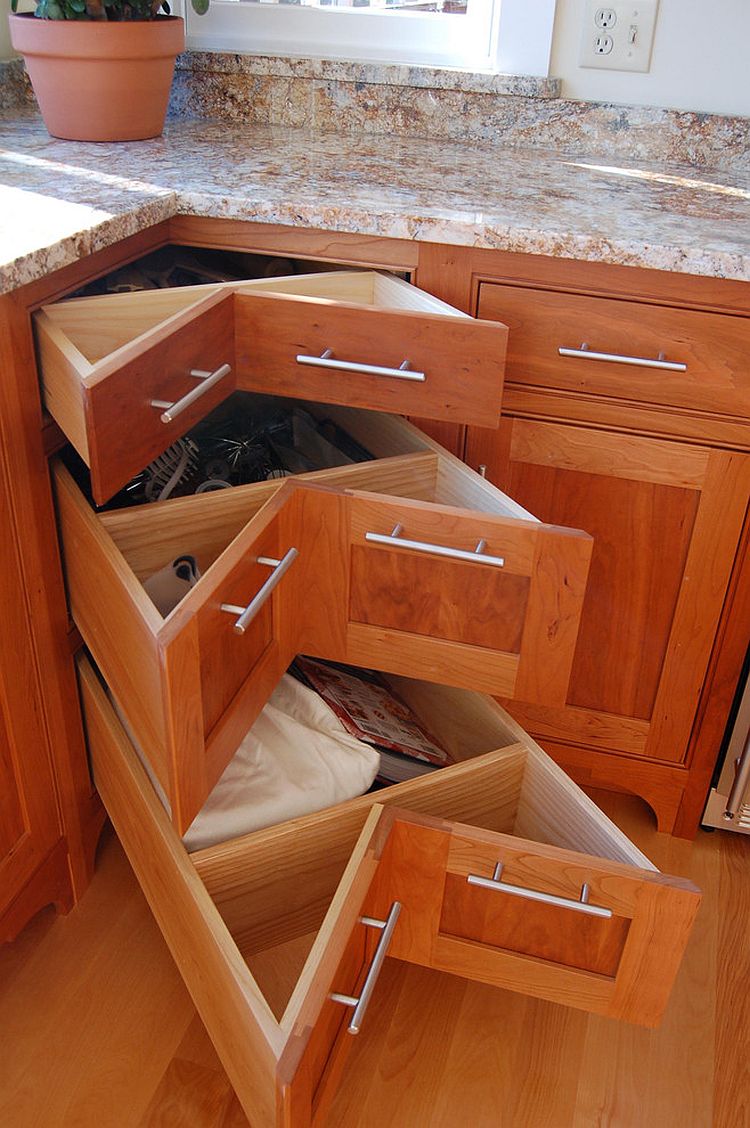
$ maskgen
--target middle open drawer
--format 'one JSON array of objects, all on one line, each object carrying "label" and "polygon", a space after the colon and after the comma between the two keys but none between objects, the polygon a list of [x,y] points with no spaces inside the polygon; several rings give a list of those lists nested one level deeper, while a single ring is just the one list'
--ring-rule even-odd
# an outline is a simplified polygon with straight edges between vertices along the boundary
[{"label": "middle open drawer", "polygon": [[[336,418],[356,438],[365,433],[376,460],[249,486],[96,515],[64,466],[56,466],[57,496],[72,615],[169,798],[176,827],[186,830],[289,663],[297,653],[374,668],[529,701],[564,700],[576,642],[592,542],[586,533],[543,525],[404,420],[337,408]],[[162,616],[143,587],[145,580],[186,552],[195,556],[204,575],[171,612]]]}]

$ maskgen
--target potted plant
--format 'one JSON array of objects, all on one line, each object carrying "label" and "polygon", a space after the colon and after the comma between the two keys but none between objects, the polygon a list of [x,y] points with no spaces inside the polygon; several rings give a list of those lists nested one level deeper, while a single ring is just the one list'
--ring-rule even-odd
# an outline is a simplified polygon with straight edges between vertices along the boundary
[{"label": "potted plant", "polygon": [[[54,136],[71,140],[104,141],[137,140],[157,136],[162,132],[176,56],[184,49],[184,20],[170,15],[167,0],[37,0],[34,13],[15,14],[18,0],[11,0],[10,30],[13,47],[22,54],[47,130]],[[192,0],[196,12],[206,11],[208,0]]]}]

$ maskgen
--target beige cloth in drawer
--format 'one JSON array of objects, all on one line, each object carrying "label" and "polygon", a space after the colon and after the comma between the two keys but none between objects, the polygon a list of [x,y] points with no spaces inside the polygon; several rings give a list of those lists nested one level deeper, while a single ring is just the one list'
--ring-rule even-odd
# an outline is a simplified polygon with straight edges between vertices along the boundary
[{"label": "beige cloth in drawer", "polygon": [[[379,766],[379,752],[347,733],[338,718],[317,693],[288,675],[284,675],[182,840],[190,852],[290,819],[312,813],[364,793],[372,784]],[[136,743],[119,707],[119,714],[165,808],[169,810],[168,800]]]}]

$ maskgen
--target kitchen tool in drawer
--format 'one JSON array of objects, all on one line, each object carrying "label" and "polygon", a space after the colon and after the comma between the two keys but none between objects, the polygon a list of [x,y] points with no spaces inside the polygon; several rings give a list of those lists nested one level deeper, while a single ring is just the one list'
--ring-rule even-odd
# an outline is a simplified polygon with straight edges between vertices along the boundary
[{"label": "kitchen tool in drawer", "polygon": [[90,468],[94,498],[101,504],[194,425],[233,390],[236,384],[232,290],[202,286],[180,290],[111,295],[71,300],[42,308],[34,317],[45,405]]},{"label": "kitchen tool in drawer", "polygon": [[[79,666],[89,745],[97,786],[152,909],[242,1105],[252,1123],[310,1128],[344,1079],[343,1064],[354,1035],[382,1004],[377,975],[386,955],[596,1013],[654,1026],[662,1013],[698,907],[699,891],[687,881],[662,875],[495,703],[482,695],[397,679],[398,692],[443,732],[458,763],[434,773],[188,856],[161,807],[96,675],[85,660]],[[264,992],[263,952],[286,951],[287,982],[282,996],[275,978],[273,1009]],[[528,913],[514,913],[512,937],[485,902],[510,903],[523,890]],[[496,882],[505,892],[473,886],[468,879],[494,868],[499,857],[507,868]],[[552,913],[559,932],[542,935],[538,911]]]}]

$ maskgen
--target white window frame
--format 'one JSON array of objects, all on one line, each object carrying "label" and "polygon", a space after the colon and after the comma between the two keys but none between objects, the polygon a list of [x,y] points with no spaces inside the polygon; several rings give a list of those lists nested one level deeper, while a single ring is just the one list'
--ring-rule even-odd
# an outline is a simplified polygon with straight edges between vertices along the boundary
[{"label": "white window frame", "polygon": [[417,65],[455,67],[471,71],[548,76],[556,0],[471,0],[467,14],[434,16],[409,12],[385,14],[361,9],[318,9],[305,6],[244,3],[240,0],[212,0],[207,15],[196,16],[188,0],[175,0],[172,10],[185,16],[187,49],[254,54],[386,62]]}]

